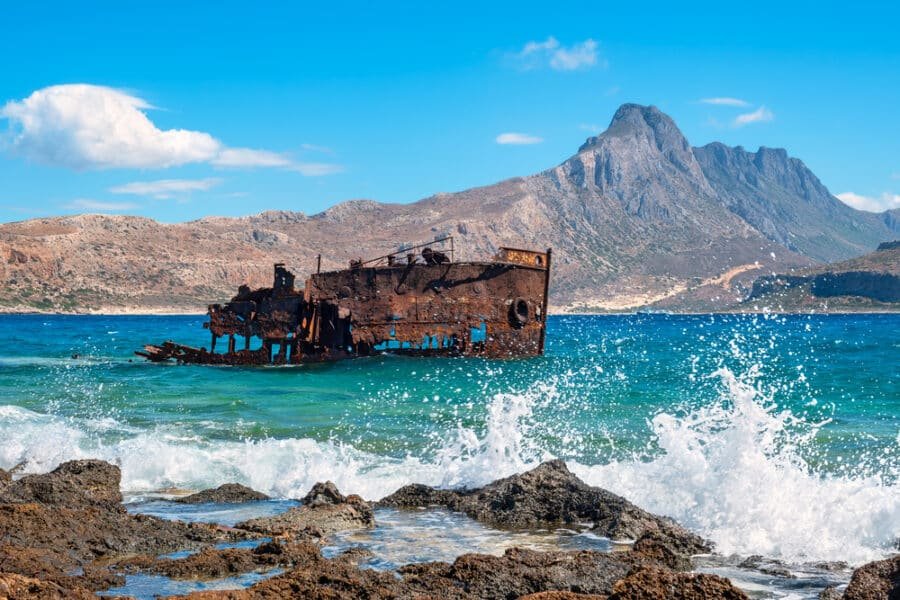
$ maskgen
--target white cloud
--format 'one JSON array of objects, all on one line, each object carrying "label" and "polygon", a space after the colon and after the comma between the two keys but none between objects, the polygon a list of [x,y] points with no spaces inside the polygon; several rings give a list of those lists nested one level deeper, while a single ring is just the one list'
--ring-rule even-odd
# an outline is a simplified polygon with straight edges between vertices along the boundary
[{"label": "white cloud", "polygon": [[557,70],[574,70],[591,67],[597,64],[597,44],[592,38],[568,48],[563,47],[558,49],[554,52],[550,61],[550,66]]},{"label": "white cloud", "polygon": [[713,105],[737,107],[746,107],[750,106],[750,103],[741,99],[730,97],[713,97],[711,98],[705,98],[700,100],[700,103]]},{"label": "white cloud", "polygon": [[846,192],[837,195],[836,197],[846,204],[857,209],[872,212],[881,212],[888,210],[900,208],[900,194],[883,193],[880,197],[872,197],[850,192]]},{"label": "white cloud", "polygon": [[300,145],[302,149],[307,151],[328,154],[334,154],[334,150],[328,147],[314,144],[304,143]]},{"label": "white cloud", "polygon": [[740,114],[733,120],[733,126],[740,127],[754,123],[769,122],[774,120],[774,114],[764,106],[760,106],[758,109],[752,112]]},{"label": "white cloud", "polygon": [[598,56],[598,45],[595,40],[589,39],[571,46],[562,46],[555,37],[551,36],[542,42],[530,41],[518,52],[511,56],[521,68],[532,69],[541,66],[548,66],[554,70],[565,71],[570,71],[594,67],[600,62]]},{"label": "white cloud", "polygon": [[192,163],[207,163],[221,167],[291,167],[295,165],[289,157],[270,151],[228,147],[208,133],[181,129],[160,130],[148,117],[146,111],[155,108],[143,99],[114,88],[87,84],[65,84],[39,89],[23,100],[9,102],[0,109],[0,116],[9,122],[9,147],[12,151],[37,162],[79,169],[142,168],[148,169],[165,168]]},{"label": "white cloud", "polygon": [[215,157],[210,161],[213,165],[221,167],[288,167],[292,164],[290,159],[280,154],[268,151],[242,148],[233,148],[229,149],[224,149]]},{"label": "white cloud", "polygon": [[138,182],[133,182],[111,188],[109,192],[117,194],[129,194],[152,197],[162,199],[171,198],[176,195],[197,191],[206,191],[220,184],[223,180],[216,178],[208,178],[195,180],[181,179],[172,179]]},{"label": "white cloud", "polygon": [[88,199],[76,199],[69,203],[62,206],[63,208],[75,210],[81,210],[99,212],[118,212],[137,209],[139,205],[127,202],[107,202]]},{"label": "white cloud", "polygon": [[495,139],[497,144],[506,145],[526,145],[537,144],[543,142],[542,138],[528,134],[512,132],[500,133]]},{"label": "white cloud", "polygon": [[344,168],[340,165],[329,163],[314,163],[298,162],[291,165],[290,170],[296,171],[306,176],[324,176],[339,173],[344,171]]}]

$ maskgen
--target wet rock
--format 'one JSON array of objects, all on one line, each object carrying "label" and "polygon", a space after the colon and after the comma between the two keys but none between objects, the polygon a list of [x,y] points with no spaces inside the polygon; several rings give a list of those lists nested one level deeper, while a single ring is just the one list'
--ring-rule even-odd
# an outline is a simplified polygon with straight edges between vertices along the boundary
[{"label": "wet rock", "polygon": [[542,464],[530,471],[493,482],[481,488],[460,491],[438,490],[422,485],[406,486],[378,502],[378,506],[405,507],[441,506],[464,513],[477,520],[496,526],[525,528],[592,523],[595,531],[612,539],[636,539],[650,531],[657,531],[678,549],[678,553],[696,554],[709,552],[711,547],[709,543],[666,518],[654,515],[639,508],[625,499],[600,488],[589,486],[570,472],[562,460],[553,460]]},{"label": "wet rock", "polygon": [[84,588],[65,588],[53,582],[41,580],[11,573],[0,573],[0,597],[4,600],[96,600],[96,596],[91,591]]},{"label": "wet rock", "polygon": [[787,579],[795,579],[796,577],[787,566],[777,560],[769,559],[759,555],[752,555],[739,563],[737,567],[755,570],[765,574]]},{"label": "wet rock", "polygon": [[810,566],[816,569],[821,570],[834,572],[841,571],[845,571],[849,569],[849,564],[844,561],[818,561],[820,562],[806,563]]},{"label": "wet rock", "polygon": [[413,595],[444,594],[444,591],[453,591],[446,597],[457,598],[477,598],[485,600],[515,598],[546,591],[566,591],[584,594],[605,595],[610,593],[615,582],[621,579],[637,566],[644,564],[644,559],[632,553],[607,553],[592,551],[561,551],[543,552],[518,548],[508,549],[501,557],[476,554],[463,555],[451,563],[429,563],[405,566],[398,571],[403,578],[403,587]]},{"label": "wet rock", "polygon": [[682,540],[676,537],[670,536],[658,530],[652,530],[643,534],[633,545],[632,551],[671,569],[679,571],[689,571],[692,567],[691,556],[696,553],[696,548],[691,544],[684,544]]},{"label": "wet rock", "polygon": [[104,566],[84,565],[77,576],[72,574],[76,564],[60,548],[56,550],[18,547],[11,545],[2,545],[0,549],[0,572],[22,574],[42,580],[53,582],[66,589],[85,588],[92,590],[101,590],[124,584],[124,578],[112,572]]},{"label": "wet rock", "polygon": [[540,592],[519,597],[517,600],[607,600],[608,596],[604,595],[587,594],[583,594],[565,591],[551,591],[547,592]]},{"label": "wet rock", "polygon": [[18,503],[35,502],[43,504],[73,506],[88,504],[118,505],[123,500],[120,491],[120,470],[115,466],[100,460],[80,460],[67,462],[60,465],[50,473],[25,476],[4,486],[0,492],[0,503]]},{"label": "wet rock", "polygon": [[[65,597],[75,597],[77,589],[102,590],[121,583],[121,578],[103,565],[121,556],[139,553],[157,554],[255,537],[253,533],[224,529],[214,525],[184,523],[128,513],[120,502],[118,467],[98,461],[75,461],[61,465],[49,474],[31,475],[7,484],[0,494],[0,539],[3,545],[0,555],[0,570],[52,583],[73,592]],[[41,593],[53,594],[53,588],[46,588]]]},{"label": "wet rock", "polygon": [[375,524],[373,508],[357,495],[343,496],[331,482],[316,484],[303,500],[301,505],[277,515],[252,519],[236,524],[238,528],[273,536],[324,537],[340,531],[373,528]]},{"label": "wet rock", "polygon": [[82,507],[72,508],[28,503],[0,505],[0,539],[13,546],[59,551],[73,561],[84,562],[117,555],[140,553],[160,554],[186,548],[198,548],[204,545],[253,537],[245,532],[223,529],[216,526],[198,523],[189,524],[142,515],[131,515],[123,510],[107,510],[94,507]]},{"label": "wet rock", "polygon": [[659,599],[674,600],[749,600],[748,596],[726,579],[716,575],[701,573],[677,573],[656,567],[644,566],[633,571],[614,585],[609,600],[655,600]]},{"label": "wet rock", "polygon": [[343,551],[336,557],[337,559],[347,561],[352,563],[358,565],[374,557],[376,555],[371,550],[361,547],[352,547]]},{"label": "wet rock", "polygon": [[137,570],[160,574],[175,579],[216,579],[259,570],[266,570],[277,567],[290,567],[307,563],[318,555],[317,547],[309,543],[283,544],[276,542],[267,542],[255,548],[232,548],[224,549],[206,548],[197,553],[181,559],[158,559],[147,565],[142,565],[131,562],[129,570]]},{"label": "wet rock", "polygon": [[360,569],[347,560],[331,560],[323,558],[314,545],[296,543],[293,558],[296,565],[289,572],[270,578],[243,590],[198,592],[184,596],[173,597],[168,600],[181,598],[195,600],[245,600],[287,598],[301,598],[305,600],[357,600],[363,598],[374,600],[404,597],[398,593],[400,584],[397,578],[391,573]]},{"label": "wet rock", "polygon": [[818,597],[819,600],[841,600],[843,596],[839,586],[835,585],[830,585],[821,591]]},{"label": "wet rock", "polygon": [[501,557],[475,554],[463,555],[452,563],[437,562],[409,565],[400,569],[396,575],[357,568],[350,560],[325,559],[308,543],[311,550],[291,571],[264,581],[244,590],[228,592],[204,592],[187,596],[193,600],[229,598],[235,600],[288,597],[317,599],[398,598],[427,598],[455,600],[507,600],[544,592],[555,592],[543,596],[543,600],[593,599],[602,598],[611,591],[614,584],[643,563],[641,558],[631,553],[610,554],[599,552],[542,552],[518,549],[510,549]]},{"label": "wet rock", "polygon": [[316,483],[301,501],[302,504],[308,507],[313,508],[324,505],[334,505],[346,502],[346,497],[341,494],[334,483],[329,480],[324,483],[320,482]]},{"label": "wet rock", "polygon": [[226,483],[214,489],[208,489],[183,497],[175,499],[176,502],[189,504],[210,503],[231,503],[233,504],[269,500],[269,496],[243,485],[235,483]]},{"label": "wet rock", "polygon": [[869,563],[859,568],[854,572],[843,596],[844,600],[900,600],[900,554],[888,559]]}]

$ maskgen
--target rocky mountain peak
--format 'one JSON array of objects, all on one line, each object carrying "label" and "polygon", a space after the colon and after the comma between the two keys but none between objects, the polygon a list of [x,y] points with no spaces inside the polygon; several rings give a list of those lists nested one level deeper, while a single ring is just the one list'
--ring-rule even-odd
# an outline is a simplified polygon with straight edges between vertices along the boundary
[{"label": "rocky mountain peak", "polygon": [[672,119],[656,107],[629,103],[621,105],[614,115],[607,130],[599,135],[590,138],[580,147],[579,152],[584,152],[600,145],[606,140],[614,138],[625,139],[629,138],[650,143],[662,152],[690,152],[690,146],[685,137]]},{"label": "rocky mountain peak", "polygon": [[561,165],[557,173],[557,178],[577,188],[591,187],[598,195],[620,201],[628,213],[638,215],[645,219],[672,221],[684,206],[705,202],[716,195],[704,178],[689,143],[671,118],[655,107],[624,103],[615,113],[607,130],[597,136],[588,139],[576,155]]}]

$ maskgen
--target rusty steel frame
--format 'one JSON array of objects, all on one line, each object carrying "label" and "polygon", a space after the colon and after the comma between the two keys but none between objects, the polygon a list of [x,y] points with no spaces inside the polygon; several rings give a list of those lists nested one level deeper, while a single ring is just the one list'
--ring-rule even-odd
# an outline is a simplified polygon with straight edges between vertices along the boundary
[{"label": "rusty steel frame", "polygon": [[[148,345],[136,353],[154,362],[175,361],[180,363],[238,365],[297,364],[371,355],[382,351],[418,355],[506,358],[542,355],[545,345],[551,253],[502,247],[491,262],[456,261],[444,254],[430,250],[429,244],[420,244],[364,262],[356,259],[348,269],[321,272],[321,257],[317,257],[317,272],[309,276],[302,291],[294,288],[294,275],[281,264],[275,264],[273,287],[252,290],[243,285],[229,303],[208,305],[209,321],[203,326],[211,331],[210,349],[187,346],[168,341],[160,345]],[[228,342],[227,352],[215,352],[217,340],[226,337]],[[451,257],[456,258],[451,236],[431,243],[450,241]],[[251,339],[261,339],[261,347],[251,350]],[[236,338],[244,338],[243,349],[236,348]],[[409,251],[424,248],[420,256]],[[405,255],[405,262],[395,261],[397,256]]]}]

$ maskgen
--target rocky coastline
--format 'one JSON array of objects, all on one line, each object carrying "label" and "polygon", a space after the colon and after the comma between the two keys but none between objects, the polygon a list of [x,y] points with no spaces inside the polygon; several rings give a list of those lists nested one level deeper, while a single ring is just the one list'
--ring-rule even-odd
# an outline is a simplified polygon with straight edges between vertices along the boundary
[{"label": "rocky coastline", "polygon": [[[409,484],[376,503],[343,494],[330,482],[317,483],[298,504],[275,516],[252,518],[232,526],[174,521],[127,512],[120,490],[120,472],[117,466],[95,460],[65,462],[49,473],[20,476],[0,470],[0,599],[85,599],[120,586],[134,574],[161,576],[175,580],[209,581],[247,574],[259,574],[258,581],[243,589],[199,591],[175,598],[208,599],[305,598],[315,599],[410,598],[569,600],[574,599],[640,600],[658,598],[739,600],[749,597],[725,577],[693,571],[695,556],[715,553],[712,544],[669,519],[644,511],[624,498],[582,482],[560,461],[549,461],[528,472],[501,479],[476,490],[444,490]],[[359,567],[369,551],[355,548],[327,558],[321,548],[338,531],[374,529],[378,506],[410,511],[434,506],[460,512],[491,527],[520,530],[580,525],[601,537],[633,541],[617,551],[508,549],[503,555],[464,554],[451,562],[410,563],[393,571]],[[900,559],[900,555],[857,568],[845,590],[830,587],[820,598],[856,600],[900,598]],[[265,495],[235,483],[180,499],[188,503],[239,503],[265,501]]]}]

